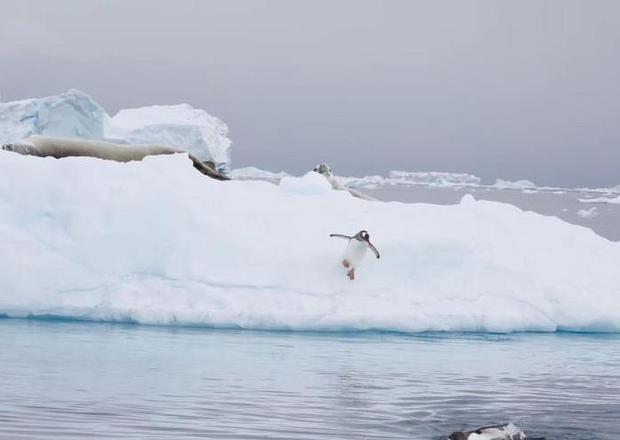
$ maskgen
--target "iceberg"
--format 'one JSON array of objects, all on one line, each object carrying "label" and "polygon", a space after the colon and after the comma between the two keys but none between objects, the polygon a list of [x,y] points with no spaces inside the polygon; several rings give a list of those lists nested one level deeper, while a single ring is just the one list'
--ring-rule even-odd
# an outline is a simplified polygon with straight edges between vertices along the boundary
[{"label": "iceberg", "polygon": [[[599,237],[589,229],[497,202],[477,201],[469,194],[457,205],[408,204],[395,202],[368,202],[331,189],[316,173],[283,179],[281,186],[259,181],[216,181],[191,171],[192,163],[186,155],[150,156],[139,162],[121,163],[77,156],[61,160],[24,156],[0,150],[0,314],[9,317],[63,317],[73,319],[132,322],[145,324],[300,330],[473,331],[620,331],[620,271],[620,244]],[[366,228],[382,259],[367,258],[353,282],[348,280],[339,262],[344,242],[329,238],[329,233],[353,233]]]},{"label": "iceberg", "polygon": [[163,106],[153,106],[122,110],[112,117],[88,95],[78,90],[72,89],[59,95],[47,97],[0,103],[0,145],[18,142],[32,135],[45,135],[66,138],[79,138],[109,141],[128,144],[162,144],[186,150],[202,161],[212,161],[219,172],[226,173],[230,170],[231,152],[231,141],[227,138],[228,130],[226,124],[202,110],[194,108],[186,104]]},{"label": "iceberg", "polygon": [[104,120],[107,116],[102,107],[86,94],[78,90],[72,89],[64,93],[54,96],[9,102],[0,102],[0,144],[12,143],[33,135],[42,134],[63,137],[74,137],[100,140],[104,138]]},{"label": "iceberg", "polygon": [[230,171],[231,153],[231,141],[227,138],[228,128],[226,124],[219,119],[210,115],[203,110],[194,108],[187,104],[161,106],[157,105],[139,108],[121,110],[109,120],[106,133],[107,137],[119,139],[131,144],[147,144],[156,143],[175,146],[187,151],[203,161],[213,161],[218,171],[226,173]]}]

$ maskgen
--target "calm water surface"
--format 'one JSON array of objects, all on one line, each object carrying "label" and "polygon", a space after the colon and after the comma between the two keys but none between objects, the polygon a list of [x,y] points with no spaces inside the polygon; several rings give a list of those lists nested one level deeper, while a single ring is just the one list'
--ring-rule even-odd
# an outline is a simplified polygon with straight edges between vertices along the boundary
[{"label": "calm water surface", "polygon": [[511,420],[533,435],[550,439],[620,439],[620,335],[538,334],[429,334],[325,333],[263,332],[155,327],[115,324],[0,319],[2,346],[0,353],[0,439],[68,439],[72,438],[167,439],[201,438],[206,439],[434,439],[457,429]]}]

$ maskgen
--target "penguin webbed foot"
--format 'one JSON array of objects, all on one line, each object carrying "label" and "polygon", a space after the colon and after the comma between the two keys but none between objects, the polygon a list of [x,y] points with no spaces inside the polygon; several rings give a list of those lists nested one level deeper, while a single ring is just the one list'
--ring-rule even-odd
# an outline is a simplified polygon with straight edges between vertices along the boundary
[{"label": "penguin webbed foot", "polygon": [[351,268],[347,273],[347,277],[348,276],[350,280],[354,280],[355,278],[355,268]]}]

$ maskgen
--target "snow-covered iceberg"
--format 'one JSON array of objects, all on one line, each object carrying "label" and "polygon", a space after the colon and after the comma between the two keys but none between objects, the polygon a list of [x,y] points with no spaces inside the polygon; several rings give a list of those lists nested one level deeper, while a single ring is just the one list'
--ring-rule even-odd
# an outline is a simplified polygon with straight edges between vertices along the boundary
[{"label": "snow-covered iceberg", "polygon": [[90,96],[78,90],[72,89],[59,95],[8,102],[0,102],[0,144],[11,143],[36,134],[46,134],[51,136],[84,138],[100,140],[104,138],[104,121],[107,116],[103,108],[96,103]]},{"label": "snow-covered iceberg", "polygon": [[164,106],[153,106],[122,110],[112,117],[88,95],[78,90],[72,89],[67,92],[55,96],[0,103],[0,144],[17,142],[32,135],[41,134],[69,138],[73,137],[97,140],[107,140],[130,144],[163,144],[186,150],[202,161],[213,161],[219,171],[226,173],[230,168],[231,141],[227,138],[228,128],[223,122],[204,111],[185,104]]},{"label": "snow-covered iceberg", "polygon": [[110,119],[106,135],[110,138],[123,139],[126,143],[141,144],[157,143],[176,146],[189,152],[203,161],[211,160],[215,163],[219,171],[229,172],[231,141],[227,138],[228,127],[219,119],[210,115],[203,110],[194,108],[187,104],[161,106],[159,105],[139,108],[121,110]]},{"label": "snow-covered iceberg", "polygon": [[[153,324],[218,326],[263,329],[363,330],[374,329],[405,331],[447,330],[452,331],[620,331],[620,244],[601,238],[588,229],[501,203],[478,201],[468,194],[459,205],[446,206],[362,201],[343,191],[332,191],[329,184],[314,172],[299,178],[286,177],[280,186],[258,181],[215,181],[189,171],[192,164],[185,155],[151,156],[140,162],[119,163],[87,158],[49,159],[0,152],[0,314],[16,317],[49,315],[83,319],[129,321]],[[352,233],[366,228],[382,259],[367,258],[353,283],[346,278],[339,259],[345,243],[328,237],[329,233]]]}]

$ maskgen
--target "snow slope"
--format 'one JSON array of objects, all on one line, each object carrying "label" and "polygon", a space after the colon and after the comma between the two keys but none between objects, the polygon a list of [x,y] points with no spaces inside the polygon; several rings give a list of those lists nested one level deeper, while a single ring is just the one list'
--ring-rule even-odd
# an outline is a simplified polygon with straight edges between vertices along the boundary
[{"label": "snow slope", "polygon": [[160,106],[153,106],[121,110],[112,118],[88,95],[78,90],[72,89],[67,92],[55,96],[0,103],[0,144],[16,142],[35,134],[40,134],[63,137],[74,137],[98,140],[111,140],[118,143],[139,144],[163,144],[187,150],[203,161],[212,160],[220,171],[226,173],[230,168],[230,158],[231,142],[227,137],[228,131],[226,124],[202,110],[194,108],[187,104]]},{"label": "snow slope", "polygon": [[[280,187],[266,182],[244,181],[219,182],[196,173],[186,155],[152,156],[141,162],[119,163],[89,158],[36,158],[0,151],[0,314],[11,316],[52,315],[82,319],[126,321],[153,324],[222,326],[261,329],[502,331],[539,330],[620,331],[620,245],[597,236],[590,230],[504,204],[476,201],[468,194],[459,205],[447,206],[359,201],[343,191],[333,191],[323,177],[312,172],[301,178],[285,178]],[[346,242],[328,237],[329,233],[353,233],[366,228],[382,259],[367,258],[353,283],[346,278],[339,259]]]}]

